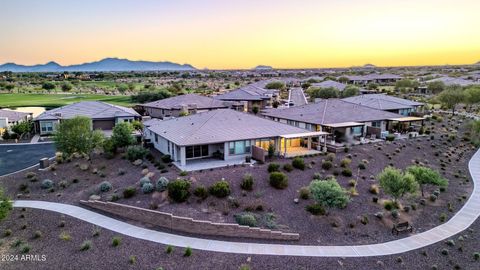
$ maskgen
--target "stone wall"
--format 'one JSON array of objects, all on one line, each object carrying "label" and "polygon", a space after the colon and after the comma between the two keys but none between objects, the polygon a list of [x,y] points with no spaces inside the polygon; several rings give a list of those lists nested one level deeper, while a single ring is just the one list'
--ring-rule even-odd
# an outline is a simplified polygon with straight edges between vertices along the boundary
[{"label": "stone wall", "polygon": [[263,239],[278,240],[299,240],[299,233],[284,233],[284,232],[245,226],[229,223],[216,223],[208,221],[196,220],[191,218],[175,216],[171,214],[158,211],[110,202],[94,201],[79,201],[84,205],[129,219],[147,223],[169,229],[181,232],[204,235],[217,236],[237,237]]}]

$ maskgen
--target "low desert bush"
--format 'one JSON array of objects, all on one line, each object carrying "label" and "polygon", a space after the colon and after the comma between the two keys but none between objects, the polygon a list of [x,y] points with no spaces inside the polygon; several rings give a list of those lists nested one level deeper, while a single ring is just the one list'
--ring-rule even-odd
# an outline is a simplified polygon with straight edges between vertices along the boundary
[{"label": "low desert bush", "polygon": [[171,199],[176,202],[183,202],[187,200],[190,195],[190,190],[189,192],[190,184],[188,181],[182,179],[178,179],[171,182],[167,185],[168,194]]},{"label": "low desert bush", "polygon": [[127,187],[127,188],[123,190],[123,197],[125,198],[129,198],[133,197],[136,193],[136,188],[134,187]]},{"label": "low desert bush", "polygon": [[54,186],[54,182],[53,181],[49,179],[46,179],[42,181],[41,186],[42,189],[49,189],[53,187]]},{"label": "low desert bush", "polygon": [[279,189],[283,189],[287,187],[288,185],[288,178],[284,173],[278,172],[272,172],[271,174],[270,172],[269,182],[272,187]]},{"label": "low desert bush", "polygon": [[280,170],[280,165],[276,163],[270,163],[268,166],[268,172],[275,172]]},{"label": "low desert bush", "polygon": [[169,181],[166,177],[161,177],[157,180],[156,185],[156,189],[157,191],[162,192],[166,190],[168,185]]},{"label": "low desert bush", "polygon": [[223,180],[222,180],[215,183],[211,186],[209,188],[209,193],[214,196],[219,198],[223,198],[229,195],[231,191],[230,190],[229,184],[227,181]]},{"label": "low desert bush", "polygon": [[253,190],[253,186],[254,182],[253,176],[251,174],[247,173],[248,174],[245,174],[242,181],[240,185],[243,190],[249,190],[249,191]]},{"label": "low desert bush", "polygon": [[325,210],[323,206],[319,204],[310,204],[305,207],[306,211],[310,212],[313,215],[323,215],[325,214]]},{"label": "low desert bush", "polygon": [[331,161],[327,160],[325,161],[323,161],[321,167],[322,165],[322,169],[327,170],[331,169],[333,167],[333,163]]},{"label": "low desert bush", "polygon": [[195,188],[193,194],[203,200],[207,198],[209,194],[207,188],[204,186],[202,185]]},{"label": "low desert bush", "polygon": [[142,189],[141,187],[143,193],[146,194],[152,193],[155,189],[153,185],[154,184],[149,183],[145,183],[142,187]]},{"label": "low desert bush", "polygon": [[144,159],[147,154],[149,151],[141,146],[137,145],[133,145],[135,146],[131,146],[127,147],[126,154],[126,158],[130,161],[134,161],[140,159]]},{"label": "low desert bush", "polygon": [[305,168],[305,163],[303,158],[299,157],[295,157],[292,161],[292,166],[297,169],[304,170]]},{"label": "low desert bush", "polygon": [[243,213],[235,215],[236,222],[240,225],[242,225],[252,227],[256,227],[257,225],[257,221],[254,215],[249,213]]},{"label": "low desert bush", "polygon": [[301,199],[308,200],[310,196],[310,191],[308,187],[302,187],[299,191],[299,196]]},{"label": "low desert bush", "polygon": [[112,185],[111,183],[107,181],[104,181],[99,184],[99,190],[102,192],[107,192],[111,190],[112,189]]},{"label": "low desert bush", "polygon": [[285,164],[284,164],[283,168],[286,172],[290,172],[293,171],[293,166],[291,164],[287,163]]}]

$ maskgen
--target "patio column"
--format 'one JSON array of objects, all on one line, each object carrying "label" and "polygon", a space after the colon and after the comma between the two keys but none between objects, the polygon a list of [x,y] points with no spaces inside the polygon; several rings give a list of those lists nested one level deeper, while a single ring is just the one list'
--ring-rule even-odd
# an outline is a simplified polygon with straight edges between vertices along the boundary
[{"label": "patio column", "polygon": [[309,137],[307,139],[307,147],[310,151],[311,149],[311,147],[312,139],[313,138]]},{"label": "patio column", "polygon": [[325,136],[324,139],[324,147],[323,151],[324,153],[327,152],[327,136],[329,135],[323,135]]},{"label": "patio column", "polygon": [[283,139],[285,140],[284,143],[284,156],[286,156],[287,150],[287,145],[288,139],[287,138]]},{"label": "patio column", "polygon": [[186,150],[185,146],[181,146],[180,151],[180,165],[182,166],[186,166]]}]

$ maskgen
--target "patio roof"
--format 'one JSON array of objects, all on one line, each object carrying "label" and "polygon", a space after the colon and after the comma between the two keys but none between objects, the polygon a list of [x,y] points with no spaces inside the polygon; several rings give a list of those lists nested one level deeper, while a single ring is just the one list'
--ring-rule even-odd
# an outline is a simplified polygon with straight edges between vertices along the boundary
[{"label": "patio roof", "polygon": [[386,120],[394,121],[403,122],[420,121],[426,119],[422,117],[405,117],[403,118],[394,118],[388,119]]},{"label": "patio roof", "polygon": [[317,132],[313,132],[301,133],[292,134],[280,135],[281,138],[287,138],[285,139],[294,138],[308,137],[317,136],[327,135],[329,134],[328,132],[318,131]]},{"label": "patio roof", "polygon": [[329,124],[325,124],[325,126],[336,128],[343,127],[359,126],[363,126],[364,124],[365,123],[355,122],[345,122],[341,123],[337,123]]}]

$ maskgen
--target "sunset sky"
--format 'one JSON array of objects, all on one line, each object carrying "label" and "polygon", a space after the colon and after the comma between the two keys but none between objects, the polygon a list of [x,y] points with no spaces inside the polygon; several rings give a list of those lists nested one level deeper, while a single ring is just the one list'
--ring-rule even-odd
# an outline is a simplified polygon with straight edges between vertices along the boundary
[{"label": "sunset sky", "polygon": [[168,61],[191,64],[198,68],[224,69],[241,68],[251,68],[260,64],[281,68],[336,67],[359,65],[370,63],[380,66],[454,64],[469,64],[480,61],[480,0],[305,0],[87,0],[0,0],[0,63],[11,62],[30,65],[54,61],[64,65],[95,61],[107,57],[116,57],[134,60]]}]

